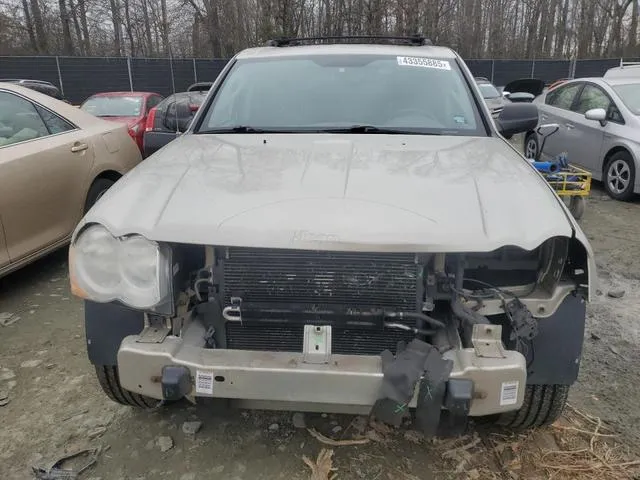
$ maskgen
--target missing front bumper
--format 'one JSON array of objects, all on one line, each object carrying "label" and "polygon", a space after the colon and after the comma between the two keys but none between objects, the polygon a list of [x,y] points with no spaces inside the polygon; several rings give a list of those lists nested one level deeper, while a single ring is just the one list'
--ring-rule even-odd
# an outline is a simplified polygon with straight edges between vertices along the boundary
[{"label": "missing front bumper", "polygon": [[[345,406],[370,409],[378,399],[383,378],[380,356],[331,355],[328,364],[306,364],[302,353],[248,351],[240,350],[206,349],[189,343],[181,338],[170,336],[161,343],[138,343],[138,336],[129,336],[123,340],[118,353],[119,380],[124,389],[154,398],[163,399],[162,372],[165,366],[185,367],[189,373],[191,388],[189,395],[199,397],[215,397],[247,401],[270,402],[305,405],[322,404],[326,411],[345,411]],[[522,405],[526,380],[526,363],[524,357],[516,351],[504,351],[504,357],[498,358],[481,357],[473,348],[447,351],[443,356],[454,363],[449,378],[470,380],[473,384],[473,394],[468,416],[485,416],[517,409]],[[419,393],[417,388],[409,407],[416,408]]]}]

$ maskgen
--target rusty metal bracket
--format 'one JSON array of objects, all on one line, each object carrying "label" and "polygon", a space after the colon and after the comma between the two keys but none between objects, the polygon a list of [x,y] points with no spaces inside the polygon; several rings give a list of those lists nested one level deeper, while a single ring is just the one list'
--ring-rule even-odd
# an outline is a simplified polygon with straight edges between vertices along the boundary
[{"label": "rusty metal bracket", "polygon": [[148,326],[141,332],[136,341],[138,343],[162,343],[169,334],[171,330],[168,326]]},{"label": "rusty metal bracket", "polygon": [[505,350],[502,341],[502,326],[496,325],[477,324],[473,326],[472,338],[471,340],[477,356],[485,358],[506,358]]}]

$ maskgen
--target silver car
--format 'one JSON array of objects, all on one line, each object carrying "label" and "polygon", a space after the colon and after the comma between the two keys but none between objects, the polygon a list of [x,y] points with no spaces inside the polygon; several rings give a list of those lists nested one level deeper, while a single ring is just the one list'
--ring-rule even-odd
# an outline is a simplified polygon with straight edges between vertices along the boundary
[{"label": "silver car", "polygon": [[494,118],[498,117],[504,108],[505,103],[510,102],[491,82],[484,78],[480,77],[476,77],[476,82],[484,100],[491,113]]},{"label": "silver car", "polygon": [[[563,152],[568,154],[570,162],[581,166],[592,172],[594,179],[603,181],[607,193],[613,198],[619,200],[628,200],[640,191],[640,180],[635,176],[640,162],[640,75],[632,78],[613,75],[602,78],[586,78],[570,81],[539,96],[535,101],[539,108],[541,123],[557,123],[561,128],[556,134],[548,138],[544,146],[543,157],[552,157]],[[534,132],[529,132],[525,138],[525,152],[527,157],[534,158],[540,147],[540,140]]]}]

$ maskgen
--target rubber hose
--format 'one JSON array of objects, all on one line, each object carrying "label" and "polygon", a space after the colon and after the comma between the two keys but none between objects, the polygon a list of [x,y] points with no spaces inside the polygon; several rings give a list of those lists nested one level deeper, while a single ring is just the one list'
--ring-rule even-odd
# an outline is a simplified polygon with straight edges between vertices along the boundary
[{"label": "rubber hose", "polygon": [[436,328],[446,328],[446,325],[442,322],[438,320],[421,313],[413,312],[393,312],[385,315],[390,318],[397,318],[401,319],[404,318],[408,318],[415,319],[428,324]]},{"label": "rubber hose", "polygon": [[472,325],[479,324],[490,324],[489,320],[484,316],[470,309],[463,305],[458,299],[452,301],[451,304],[452,311],[455,316],[468,323]]}]

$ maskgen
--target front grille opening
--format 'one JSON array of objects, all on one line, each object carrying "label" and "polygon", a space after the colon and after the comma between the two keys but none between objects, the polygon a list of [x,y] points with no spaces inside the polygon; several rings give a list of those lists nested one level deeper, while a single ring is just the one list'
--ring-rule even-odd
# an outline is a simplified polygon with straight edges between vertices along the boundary
[{"label": "front grille opening", "polygon": [[[280,326],[244,326],[238,323],[227,324],[227,348],[231,349],[282,352],[303,352],[304,325]],[[358,330],[333,328],[332,333],[332,353],[350,355],[379,355],[383,350],[388,349],[395,353],[399,341],[410,342],[414,337],[413,333],[396,330]]]}]

